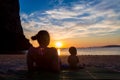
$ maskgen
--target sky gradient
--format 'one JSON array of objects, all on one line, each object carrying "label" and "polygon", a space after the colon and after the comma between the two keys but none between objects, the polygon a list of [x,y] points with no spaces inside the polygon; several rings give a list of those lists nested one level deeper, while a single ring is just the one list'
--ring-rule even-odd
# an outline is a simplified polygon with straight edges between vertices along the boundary
[{"label": "sky gradient", "polygon": [[[50,46],[54,46],[56,41],[60,41],[63,43],[63,47],[68,47],[72,46],[79,47],[87,47],[100,46],[117,44],[120,45],[120,0],[19,0],[20,2],[20,12],[21,22],[26,38],[30,39],[30,37],[34,35],[40,30],[46,30],[50,33],[51,39],[51,41]],[[36,41],[29,41],[35,46],[37,45]]]}]

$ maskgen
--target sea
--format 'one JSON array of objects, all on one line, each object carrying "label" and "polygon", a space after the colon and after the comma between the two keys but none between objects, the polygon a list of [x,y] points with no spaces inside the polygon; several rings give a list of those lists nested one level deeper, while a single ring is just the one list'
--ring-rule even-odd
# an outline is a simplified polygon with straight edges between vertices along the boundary
[{"label": "sea", "polygon": [[[77,48],[77,55],[120,55],[120,47],[106,47],[108,48],[104,47],[98,47],[94,48]],[[66,48],[64,49],[59,49],[58,51],[59,55],[70,55],[69,50],[70,49]]]},{"label": "sea", "polygon": [[[89,48],[76,48],[77,50],[77,55],[120,55],[120,47],[93,47],[95,48],[91,47]],[[66,56],[70,55],[69,50],[69,48],[59,48],[61,49],[57,49],[58,53],[58,55],[68,55]],[[26,54],[28,53],[28,50],[26,50],[24,51],[22,52]]]}]

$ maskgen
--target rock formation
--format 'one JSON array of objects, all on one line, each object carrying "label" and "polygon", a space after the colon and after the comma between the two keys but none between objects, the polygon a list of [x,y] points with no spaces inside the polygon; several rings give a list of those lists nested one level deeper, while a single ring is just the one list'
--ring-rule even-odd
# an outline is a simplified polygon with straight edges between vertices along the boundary
[{"label": "rock formation", "polygon": [[0,41],[0,51],[10,51],[23,50],[27,50],[31,45],[29,42],[29,40],[25,38],[24,33],[23,35],[23,30],[21,24],[19,13],[19,8],[20,10],[19,5],[19,0],[0,0],[0,38],[1,36]]}]

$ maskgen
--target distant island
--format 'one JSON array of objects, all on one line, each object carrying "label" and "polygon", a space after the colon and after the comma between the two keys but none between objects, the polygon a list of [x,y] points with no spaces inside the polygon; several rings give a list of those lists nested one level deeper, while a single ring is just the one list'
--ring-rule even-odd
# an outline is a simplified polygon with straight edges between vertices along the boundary
[{"label": "distant island", "polygon": [[120,47],[120,45],[106,45],[104,46],[100,46],[88,47],[84,47],[87,48],[109,48],[116,47]]},{"label": "distant island", "polygon": [[120,47],[120,45],[107,45],[105,46],[101,46],[104,47]]}]

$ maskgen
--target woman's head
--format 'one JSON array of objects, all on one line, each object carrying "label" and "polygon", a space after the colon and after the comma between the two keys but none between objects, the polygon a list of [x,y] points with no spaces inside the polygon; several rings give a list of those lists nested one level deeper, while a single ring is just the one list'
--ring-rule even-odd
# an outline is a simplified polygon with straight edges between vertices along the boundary
[{"label": "woman's head", "polygon": [[75,47],[71,47],[70,46],[69,51],[71,55],[76,55],[77,53],[77,51]]},{"label": "woman's head", "polygon": [[49,33],[45,30],[40,30],[36,35],[31,37],[33,41],[34,40],[37,40],[41,47],[47,47],[48,46],[50,41],[50,37]]}]

